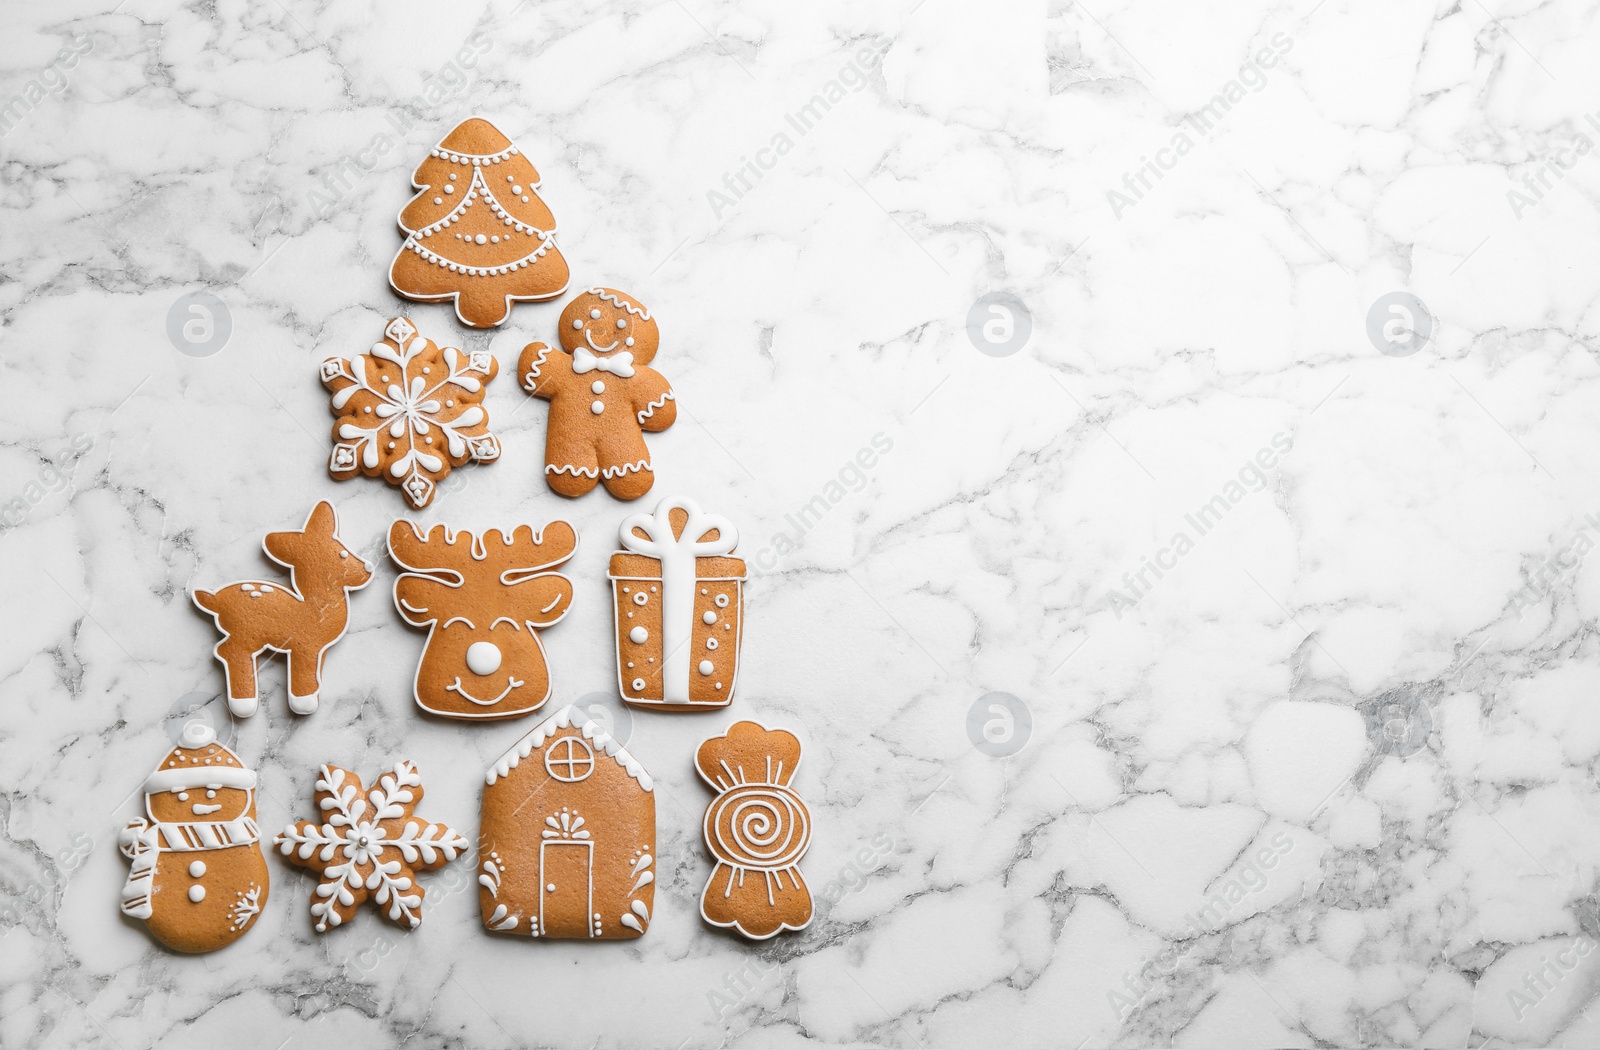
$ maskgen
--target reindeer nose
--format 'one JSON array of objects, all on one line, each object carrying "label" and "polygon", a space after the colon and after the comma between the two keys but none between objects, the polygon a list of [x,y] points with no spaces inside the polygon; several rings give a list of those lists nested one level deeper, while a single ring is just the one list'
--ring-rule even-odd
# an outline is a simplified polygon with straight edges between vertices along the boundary
[{"label": "reindeer nose", "polygon": [[466,653],[466,662],[470,671],[480,676],[494,673],[501,665],[502,656],[499,648],[494,643],[479,641],[471,644]]}]

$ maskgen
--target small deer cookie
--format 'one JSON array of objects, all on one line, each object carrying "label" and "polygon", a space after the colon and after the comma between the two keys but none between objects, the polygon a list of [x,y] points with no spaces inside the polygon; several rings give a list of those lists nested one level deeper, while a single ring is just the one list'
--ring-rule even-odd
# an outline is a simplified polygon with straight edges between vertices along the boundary
[{"label": "small deer cookie", "polygon": [[632,501],[648,492],[654,480],[649,451],[642,436],[644,431],[665,431],[677,418],[672,386],[649,366],[657,351],[660,333],[649,311],[614,289],[593,286],[571,301],[560,316],[559,349],[537,342],[526,345],[520,357],[518,370],[525,392],[551,402],[546,447],[546,482],[553,491],[566,497],[579,497],[602,483],[615,498]]},{"label": "small deer cookie", "polygon": [[318,706],[322,661],[328,649],[344,635],[348,619],[348,594],[369,584],[373,567],[342,542],[334,508],[325,501],[316,504],[301,531],[267,533],[262,545],[269,558],[290,570],[290,584],[255,580],[232,583],[211,591],[195,589],[190,595],[196,606],[212,616],[223,636],[213,651],[226,670],[229,708],[235,717],[250,717],[257,709],[256,657],[267,650],[288,654],[289,706],[296,714],[309,714]]},{"label": "small deer cookie", "polygon": [[536,535],[530,525],[519,525],[509,534],[496,530],[457,533],[440,524],[424,535],[414,523],[400,519],[390,527],[389,556],[405,570],[394,583],[394,602],[399,613],[409,624],[430,629],[415,679],[414,694],[419,706],[432,713],[454,718],[489,719],[517,717],[541,707],[551,695],[550,673],[539,632],[564,618],[574,593],[571,580],[552,569],[571,558],[578,540],[570,524],[556,520]]},{"label": "small deer cookie", "polygon": [[185,724],[179,743],[147,778],[143,788],[147,817],[128,823],[119,834],[119,849],[132,863],[122,893],[122,912],[145,922],[150,935],[176,952],[209,952],[238,940],[251,926],[268,899],[269,874],[259,843],[254,792],[258,779],[231,749],[217,741],[213,730],[200,720]]}]

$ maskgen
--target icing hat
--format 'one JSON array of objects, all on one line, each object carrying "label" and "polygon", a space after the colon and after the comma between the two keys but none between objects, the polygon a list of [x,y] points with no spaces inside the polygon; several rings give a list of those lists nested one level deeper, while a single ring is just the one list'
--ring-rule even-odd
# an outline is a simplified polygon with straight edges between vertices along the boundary
[{"label": "icing hat", "polygon": [[161,762],[145,783],[144,792],[150,794],[194,788],[222,788],[255,789],[257,782],[256,774],[247,768],[231,749],[217,741],[215,731],[203,721],[195,720],[184,725],[179,744]]}]

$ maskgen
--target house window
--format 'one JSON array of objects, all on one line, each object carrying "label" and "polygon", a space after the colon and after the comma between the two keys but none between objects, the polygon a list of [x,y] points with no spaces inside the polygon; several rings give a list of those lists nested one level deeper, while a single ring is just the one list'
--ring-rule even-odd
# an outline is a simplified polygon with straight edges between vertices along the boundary
[{"label": "house window", "polygon": [[544,759],[547,772],[555,779],[564,782],[578,782],[588,777],[593,772],[594,762],[592,750],[584,740],[574,737],[565,737],[552,744]]}]

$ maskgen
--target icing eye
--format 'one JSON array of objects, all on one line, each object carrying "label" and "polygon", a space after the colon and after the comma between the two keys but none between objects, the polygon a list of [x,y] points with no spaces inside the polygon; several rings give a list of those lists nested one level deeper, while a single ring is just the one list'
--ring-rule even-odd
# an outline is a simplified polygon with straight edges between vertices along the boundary
[{"label": "icing eye", "polygon": [[187,801],[189,797],[187,792],[179,792],[177,796],[179,801]]},{"label": "icing eye", "polygon": [[583,323],[581,319],[574,319],[572,322],[573,329],[577,330],[583,328]]},{"label": "icing eye", "polygon": [[616,322],[616,327],[619,329],[625,329],[627,325],[626,318],[618,318]]},{"label": "icing eye", "polygon": [[599,319],[601,316],[601,310],[597,309],[591,309],[590,314],[591,319]]}]

